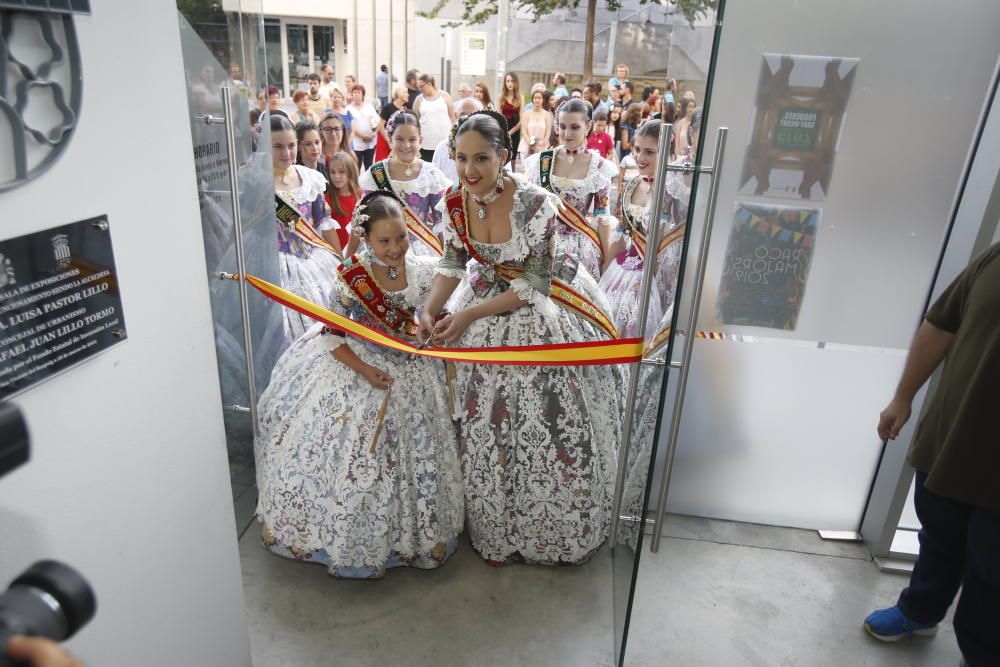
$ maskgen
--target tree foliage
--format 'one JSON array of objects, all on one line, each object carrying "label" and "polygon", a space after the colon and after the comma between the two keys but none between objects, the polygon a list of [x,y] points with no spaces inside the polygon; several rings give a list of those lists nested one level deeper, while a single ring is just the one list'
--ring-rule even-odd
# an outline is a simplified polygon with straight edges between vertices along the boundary
[{"label": "tree foliage", "polygon": [[[513,11],[528,9],[535,20],[558,9],[578,9],[582,0],[511,0],[511,7]],[[463,8],[461,23],[474,25],[483,23],[492,16],[497,14],[499,3],[495,0],[461,0]],[[697,19],[703,17],[716,6],[716,0],[666,0],[670,5],[678,7],[691,25]],[[439,0],[429,11],[417,13],[426,18],[436,18],[448,3],[449,0]],[[621,8],[621,0],[605,0],[606,8],[612,12]],[[642,5],[651,4],[665,4],[660,0],[639,0]]]}]

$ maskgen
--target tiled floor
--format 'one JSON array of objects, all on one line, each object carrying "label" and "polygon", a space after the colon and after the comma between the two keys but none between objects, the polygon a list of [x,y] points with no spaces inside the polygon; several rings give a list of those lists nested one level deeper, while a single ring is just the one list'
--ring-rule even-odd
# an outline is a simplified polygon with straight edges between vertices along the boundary
[{"label": "tiled floor", "polygon": [[[269,555],[260,545],[260,531],[254,522],[240,543],[254,663],[255,667],[383,666],[605,667],[612,665],[610,559],[606,551],[583,567],[558,569],[518,566],[496,569],[485,566],[465,543],[445,567],[431,572],[393,570],[383,581],[339,581],[328,577],[322,567],[297,563]],[[957,666],[960,658],[950,623],[934,638],[883,646],[861,630],[863,616],[874,607],[892,602],[906,578],[880,573],[859,545],[823,542],[812,532],[671,516],[659,554],[643,553],[626,665],[630,667],[762,666]]]}]

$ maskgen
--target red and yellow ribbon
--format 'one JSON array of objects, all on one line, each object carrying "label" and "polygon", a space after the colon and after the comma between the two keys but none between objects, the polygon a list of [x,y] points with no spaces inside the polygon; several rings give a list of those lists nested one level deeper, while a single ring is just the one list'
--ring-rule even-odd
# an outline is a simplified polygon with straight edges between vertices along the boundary
[{"label": "red and yellow ribbon", "polygon": [[247,274],[246,281],[267,297],[308,317],[352,336],[395,350],[426,357],[458,362],[531,366],[579,366],[627,363],[639,361],[643,353],[643,340],[638,338],[541,345],[474,348],[419,348],[411,343],[362,324],[322,307],[262,279]]}]

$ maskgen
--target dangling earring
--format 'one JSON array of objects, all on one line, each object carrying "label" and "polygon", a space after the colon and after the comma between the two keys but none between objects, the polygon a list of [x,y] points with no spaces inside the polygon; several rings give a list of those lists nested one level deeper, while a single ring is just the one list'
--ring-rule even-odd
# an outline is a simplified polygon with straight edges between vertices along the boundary
[{"label": "dangling earring", "polygon": [[498,171],[496,190],[495,191],[498,195],[502,193],[504,189],[504,181],[503,166],[501,166]]}]

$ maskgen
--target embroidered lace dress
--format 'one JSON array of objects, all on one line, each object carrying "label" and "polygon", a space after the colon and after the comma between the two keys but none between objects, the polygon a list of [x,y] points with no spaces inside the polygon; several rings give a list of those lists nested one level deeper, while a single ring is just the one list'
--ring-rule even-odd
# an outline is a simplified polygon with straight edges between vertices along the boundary
[{"label": "embroidered lace dress", "polygon": [[[613,228],[618,226],[618,220],[608,212],[611,188],[619,173],[612,162],[604,159],[594,150],[589,150],[590,162],[586,176],[582,179],[571,179],[551,173],[550,179],[553,191],[563,202],[572,206],[586,217],[588,223],[596,232],[602,224]],[[573,253],[596,281],[601,276],[602,258],[601,249],[582,234],[560,221],[558,225],[558,240],[557,251]],[[524,161],[524,172],[529,181],[541,186],[540,164],[541,152],[527,157]]]},{"label": "embroidered lace dress", "polygon": [[[279,253],[279,276],[282,287],[316,304],[325,304],[336,279],[336,270],[341,261],[336,255],[326,250],[311,246],[286,229],[280,221],[276,221]],[[339,228],[339,224],[331,217],[324,198],[326,180],[319,172],[300,165],[294,165],[301,181],[300,187],[276,193],[295,207],[303,217],[319,232]],[[284,308],[284,329],[286,338],[291,342],[300,336],[315,322],[289,308]]]},{"label": "embroidered lace dress", "polygon": [[[495,562],[576,563],[584,561],[605,541],[609,528],[621,412],[622,374],[617,366],[564,367],[484,365],[456,363],[457,416],[461,419],[461,448],[465,487],[467,526],[474,549],[485,559]],[[523,268],[524,274],[508,283],[491,267],[472,260],[449,219],[444,227],[445,251],[437,273],[462,279],[449,304],[453,312],[478,305],[510,288],[528,304],[512,311],[475,320],[456,345],[468,347],[516,346],[598,340],[607,337],[586,320],[556,305],[549,297],[553,266],[558,198],[514,175],[516,186],[509,242],[494,244],[471,242],[483,259]],[[559,262],[560,276],[600,305],[608,305],[587,271],[576,272],[572,262]]]},{"label": "embroidered lace dress", "polygon": [[[649,466],[656,426],[659,420],[659,406],[661,386],[664,375],[663,366],[644,364],[639,367],[639,382],[633,414],[633,427],[626,467],[621,509],[621,515],[627,517],[641,517],[645,489],[648,478]],[[639,532],[643,525],[643,521],[620,521],[616,543],[628,545],[633,551],[637,548]],[[647,340],[664,327],[670,324],[673,312],[673,304],[671,300],[661,318],[656,329],[648,332]],[[664,344],[646,357],[649,361],[665,362],[668,345]]]},{"label": "embroidered lace dress", "polygon": [[[628,227],[630,222],[641,234],[647,234],[649,227],[649,208],[632,204],[631,197],[641,182],[641,176],[636,176],[623,187],[622,215],[623,220],[612,240],[625,239],[626,249],[618,254],[601,277],[600,286],[611,303],[610,313],[621,337],[632,337],[638,334],[639,300],[644,262],[638,254]],[[683,240],[679,238],[660,251],[657,259],[656,274],[649,304],[647,334],[653,334],[651,328],[661,320],[665,308],[672,302],[678,274]],[[663,223],[668,226],[661,231],[661,237],[685,223],[690,190],[679,175],[670,174],[665,188],[661,208]]]},{"label": "embroidered lace dress", "polygon": [[[432,163],[416,160],[420,170],[415,178],[409,181],[390,179],[393,190],[406,204],[424,226],[434,234],[439,235],[442,217],[436,206],[443,198],[452,182]],[[411,233],[409,233],[410,253],[420,256],[440,257],[431,247]],[[359,185],[365,194],[379,189],[369,169],[359,177]]]},{"label": "embroidered lace dress", "polygon": [[[260,437],[256,444],[257,480],[259,491],[258,519],[262,522],[265,547],[273,552],[294,559],[325,564],[334,577],[379,578],[390,568],[403,566],[427,569],[438,567],[453,553],[463,526],[463,496],[456,430],[451,418],[444,363],[398,352],[353,338],[323,332],[323,325],[315,324],[283,354],[260,401]],[[385,294],[388,302],[413,308],[425,301],[437,263],[435,259],[406,256],[406,289]],[[374,452],[369,451],[385,394],[330,354],[339,345],[348,345],[362,360],[395,378]],[[383,329],[338,277],[331,301],[333,310],[372,327]]]}]

